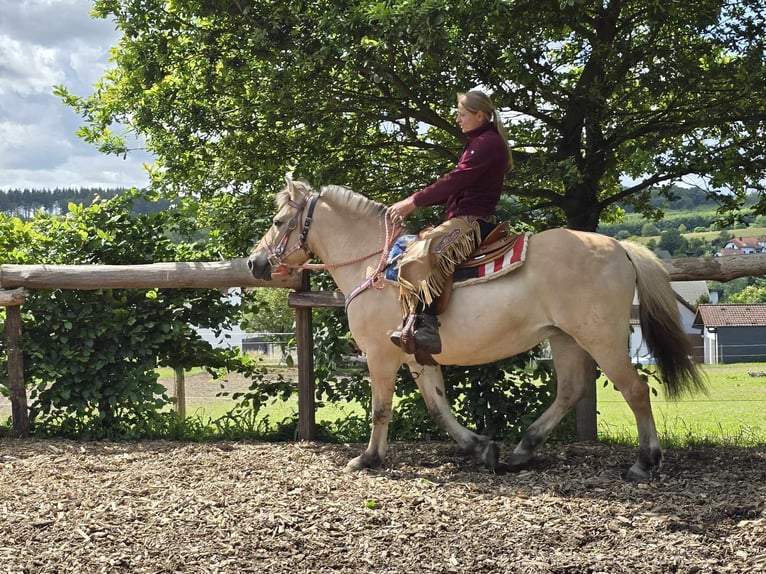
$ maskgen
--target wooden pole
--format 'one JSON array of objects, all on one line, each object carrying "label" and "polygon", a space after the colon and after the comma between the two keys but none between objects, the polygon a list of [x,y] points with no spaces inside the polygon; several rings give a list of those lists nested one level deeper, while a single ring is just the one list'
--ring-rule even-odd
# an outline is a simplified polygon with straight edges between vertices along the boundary
[{"label": "wooden pole", "polygon": [[22,330],[21,312],[19,304],[6,307],[6,321],[5,326],[8,360],[8,385],[12,416],[12,432],[15,437],[26,437],[30,435],[29,417],[27,405],[27,399],[23,373],[23,355],[21,347]]},{"label": "wooden pole", "polygon": [[596,384],[597,374],[596,363],[592,359],[588,358],[588,364],[584,370],[585,378],[587,382],[585,395],[577,402],[575,409],[575,419],[576,437],[578,441],[585,442],[593,442],[598,440],[597,411],[597,401]]},{"label": "wooden pole", "polygon": [[[296,308],[296,333],[298,368],[298,435],[301,440],[314,440],[316,436],[315,407],[315,384],[314,379],[313,356],[312,307],[301,306]],[[301,292],[310,290],[309,272],[305,271],[301,275]]]},{"label": "wooden pole", "polygon": [[715,257],[693,257],[668,260],[661,260],[672,281],[700,280],[717,281],[725,282],[736,278],[766,275],[766,254],[750,254],[746,255],[735,255]]},{"label": "wooden pole", "polygon": [[0,306],[10,306],[21,305],[25,303],[26,293],[24,289],[20,288],[9,290],[4,290],[0,289]]},{"label": "wooden pole", "polygon": [[0,265],[0,287],[6,288],[19,287],[53,289],[79,289],[88,290],[118,288],[215,288],[238,287],[280,287],[296,289],[301,285],[300,273],[294,273],[286,278],[267,281],[255,279],[247,267],[246,258],[217,262],[171,262],[135,265],[22,265],[6,264]]},{"label": "wooden pole", "polygon": [[179,421],[184,421],[186,417],[185,390],[185,373],[183,367],[178,367],[174,369],[175,397],[176,401],[175,406],[176,415]]}]

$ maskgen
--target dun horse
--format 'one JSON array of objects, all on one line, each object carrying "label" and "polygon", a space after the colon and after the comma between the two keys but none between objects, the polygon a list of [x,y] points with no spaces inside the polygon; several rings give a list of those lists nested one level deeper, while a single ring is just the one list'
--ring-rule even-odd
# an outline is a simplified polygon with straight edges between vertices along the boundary
[{"label": "dun horse", "polygon": [[372,390],[372,428],[368,448],[346,466],[352,470],[381,465],[388,449],[387,436],[397,371],[403,362],[410,368],[431,415],[459,445],[489,467],[519,469],[528,464],[555,426],[585,393],[588,381],[592,381],[595,361],[625,399],[638,421],[639,457],[626,474],[627,479],[647,480],[663,458],[651,409],[649,388],[631,363],[627,349],[634,290],[639,291],[641,327],[670,397],[679,397],[684,391],[704,389],[704,382],[690,356],[690,345],[679,323],[676,300],[663,267],[649,250],[634,243],[617,241],[602,235],[555,228],[530,236],[526,263],[520,268],[495,280],[455,289],[445,312],[440,317],[443,350],[433,357],[442,365],[474,365],[495,361],[527,350],[548,339],[557,376],[557,395],[548,409],[528,428],[506,464],[499,461],[499,448],[487,437],[476,434],[458,423],[448,405],[440,366],[424,366],[392,344],[388,336],[402,321],[397,287],[368,288],[382,264],[377,265],[392,238],[384,206],[343,187],[327,186],[317,192],[304,182],[292,181],[275,197],[278,211],[270,228],[249,257],[248,264],[255,278],[268,279],[290,267],[300,267],[316,254],[347,298],[348,325],[358,346],[366,353]]}]

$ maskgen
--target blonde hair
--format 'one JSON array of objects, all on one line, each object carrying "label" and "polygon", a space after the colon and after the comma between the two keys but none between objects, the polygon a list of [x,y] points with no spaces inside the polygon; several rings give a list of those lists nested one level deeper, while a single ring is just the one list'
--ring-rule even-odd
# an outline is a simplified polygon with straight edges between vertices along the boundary
[{"label": "blonde hair", "polygon": [[508,168],[513,167],[513,162],[511,150],[508,146],[508,135],[500,116],[491,99],[487,94],[479,90],[472,90],[465,93],[458,94],[457,101],[468,111],[475,114],[482,112],[489,122],[494,123],[496,129],[508,150]]}]

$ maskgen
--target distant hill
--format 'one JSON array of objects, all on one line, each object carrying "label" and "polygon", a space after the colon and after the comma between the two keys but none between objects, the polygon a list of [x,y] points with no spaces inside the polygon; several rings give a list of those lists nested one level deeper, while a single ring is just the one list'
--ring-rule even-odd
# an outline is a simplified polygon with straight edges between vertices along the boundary
[{"label": "distant hill", "polygon": [[[125,192],[126,188],[103,189],[99,188],[57,188],[55,189],[14,189],[6,191],[0,191],[0,212],[26,220],[31,219],[35,213],[42,210],[46,213],[56,215],[68,213],[68,205],[72,203],[87,206],[91,205],[96,198],[109,199]],[[169,202],[163,201],[152,203],[137,201],[134,207],[134,211],[140,213],[147,213],[167,209]]]},{"label": "distant hill", "polygon": [[[632,205],[621,205],[626,213],[622,221],[618,223],[601,223],[598,228],[598,232],[614,237],[623,236],[639,236],[654,235],[655,233],[645,233],[644,226],[650,223],[652,227],[656,228],[656,233],[668,230],[681,230],[685,232],[722,231],[714,225],[718,204],[710,198],[704,190],[696,187],[679,187],[675,186],[671,189],[672,199],[664,198],[654,191],[649,201],[649,206],[664,210],[664,219],[657,221],[650,221],[635,211]],[[745,220],[748,224],[756,223],[758,218],[746,215]],[[759,199],[754,195],[746,200],[746,204],[751,205]]]}]

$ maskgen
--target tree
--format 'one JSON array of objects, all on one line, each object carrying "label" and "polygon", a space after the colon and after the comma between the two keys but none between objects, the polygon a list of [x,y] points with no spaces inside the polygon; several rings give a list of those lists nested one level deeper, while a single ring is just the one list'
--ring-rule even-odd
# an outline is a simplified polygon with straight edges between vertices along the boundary
[{"label": "tree", "polygon": [[755,304],[766,303],[766,280],[760,279],[755,279],[753,283],[747,286],[739,292],[731,294],[728,300],[732,303],[742,303]]},{"label": "tree", "polygon": [[250,296],[251,302],[247,313],[243,314],[242,328],[249,332],[272,333],[285,333],[294,330],[294,312],[288,309],[288,292],[284,289],[259,288],[253,290]]},{"label": "tree", "polygon": [[641,227],[641,236],[646,237],[650,237],[655,236],[660,234],[660,230],[654,223],[648,222]]},{"label": "tree", "polygon": [[[669,186],[686,176],[700,176],[710,183],[709,193],[726,211],[741,204],[747,189],[763,191],[766,96],[762,92],[765,7],[761,0],[558,0],[393,2],[308,0],[292,3],[265,0],[203,1],[197,0],[96,0],[94,15],[114,19],[123,36],[113,53],[114,65],[90,96],[78,97],[59,86],[59,93],[87,122],[80,135],[111,153],[128,153],[127,140],[110,130],[117,121],[142,138],[157,158],[153,183],[174,194],[194,195],[216,207],[202,211],[221,244],[241,252],[262,226],[268,198],[288,168],[316,183],[346,183],[372,197],[391,201],[427,184],[455,162],[463,136],[452,120],[455,93],[478,85],[493,93],[510,126],[517,166],[507,181],[508,191],[518,196],[522,210],[540,226],[565,225],[594,231],[601,217],[611,217],[616,202],[627,202],[656,217],[648,203],[651,186]],[[765,212],[766,201],[761,197],[754,208]]]},{"label": "tree", "polygon": [[685,249],[687,244],[686,240],[678,229],[671,229],[663,231],[660,235],[659,248],[667,251],[672,254],[682,253]]}]

